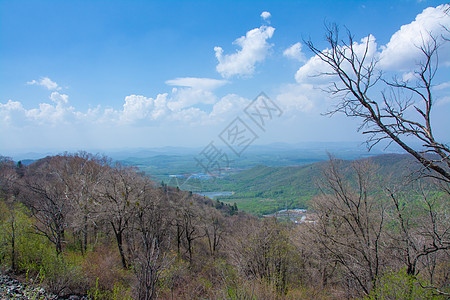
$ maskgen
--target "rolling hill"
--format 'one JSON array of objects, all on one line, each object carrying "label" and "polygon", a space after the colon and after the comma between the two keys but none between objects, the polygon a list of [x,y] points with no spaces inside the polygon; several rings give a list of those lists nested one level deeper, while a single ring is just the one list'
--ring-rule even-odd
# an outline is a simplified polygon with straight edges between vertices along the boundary
[{"label": "rolling hill", "polygon": [[[327,163],[323,161],[306,165],[285,167],[271,167],[260,165],[233,175],[228,176],[224,178],[218,178],[207,183],[202,183],[203,191],[213,192],[214,191],[232,191],[234,195],[220,196],[216,197],[216,200],[228,203],[237,203],[238,208],[242,210],[260,215],[272,213],[278,210],[288,208],[308,208],[308,201],[319,192],[317,184]],[[413,170],[419,166],[409,154],[387,154],[366,158],[378,167],[376,173],[379,177],[390,181],[399,180],[403,178]],[[350,168],[351,160],[342,160],[343,167],[350,177]]]}]

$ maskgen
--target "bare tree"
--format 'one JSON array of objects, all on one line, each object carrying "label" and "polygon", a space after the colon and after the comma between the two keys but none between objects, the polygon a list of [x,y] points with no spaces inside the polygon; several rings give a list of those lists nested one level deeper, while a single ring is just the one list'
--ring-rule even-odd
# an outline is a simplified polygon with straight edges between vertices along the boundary
[{"label": "bare tree", "polygon": [[140,196],[135,203],[136,207],[136,212],[133,230],[136,234],[134,257],[133,261],[135,273],[138,279],[138,287],[139,299],[146,300],[157,298],[157,284],[162,272],[168,268],[173,261],[172,257],[168,254],[168,249],[170,242],[171,212],[171,207],[162,202],[164,194],[162,190],[154,188],[152,183],[148,179],[142,178],[141,180],[142,184]]},{"label": "bare tree", "polygon": [[18,175],[15,170],[14,162],[10,158],[2,156],[0,156],[0,195],[8,197],[11,193],[13,189],[13,186],[16,181],[18,177]]},{"label": "bare tree", "polygon": [[39,161],[37,165],[31,165],[28,174],[24,177],[23,186],[22,200],[30,209],[37,221],[34,227],[37,233],[44,236],[55,245],[56,253],[61,254],[65,237],[65,231],[68,226],[67,220],[67,216],[70,210],[70,206],[68,198],[67,189],[60,175],[59,171],[64,163],[64,159],[58,155],[54,157],[48,158]]},{"label": "bare tree", "polygon": [[200,216],[203,212],[191,193],[184,192],[177,189],[178,190],[172,192],[172,198],[176,207],[176,219],[173,221],[177,231],[177,243],[178,253],[180,253],[180,246],[184,247],[190,264],[192,264],[193,260],[194,242],[205,235],[201,227]]},{"label": "bare tree", "polygon": [[210,254],[210,255],[214,257],[219,249],[223,241],[223,237],[225,232],[225,219],[222,214],[215,209],[208,210],[202,218],[203,229],[207,238]]},{"label": "bare tree", "polygon": [[289,283],[289,276],[294,274],[293,267],[297,262],[294,258],[294,253],[291,242],[288,236],[288,232],[289,228],[284,224],[278,222],[274,217],[273,219],[259,220],[249,220],[244,223],[240,223],[242,232],[241,236],[235,236],[229,241],[232,260],[240,272],[248,278],[253,278],[265,281],[274,287],[279,294],[284,294],[287,290]]},{"label": "bare tree", "polygon": [[310,221],[311,223],[306,223],[299,224],[294,228],[295,232],[292,236],[295,245],[298,250],[302,263],[300,272],[302,283],[307,286],[312,286],[318,291],[317,287],[321,286],[324,290],[328,285],[332,286],[336,286],[338,282],[337,282],[335,274],[338,268],[338,264],[335,258],[331,256],[327,250],[328,245],[324,246],[324,240],[316,238],[318,235],[315,230],[311,230],[311,224],[316,221]]},{"label": "bare tree", "polygon": [[[19,177],[19,176],[15,170],[14,162],[9,157],[0,156],[0,200],[7,202],[9,197],[15,193],[16,195],[14,187]],[[9,238],[11,245],[11,266],[12,270],[16,271],[16,249],[15,245],[16,243],[17,219],[17,214],[20,213],[17,208],[13,205],[7,205],[10,217],[8,221],[9,225]]]},{"label": "bare tree", "polygon": [[115,238],[121,259],[123,268],[128,268],[127,256],[125,252],[125,232],[129,227],[132,219],[135,213],[135,207],[136,197],[140,192],[139,188],[135,183],[138,176],[134,169],[124,167],[120,165],[115,165],[117,166],[109,168],[105,176],[103,188],[100,192],[102,208],[102,218],[109,224],[110,224]]},{"label": "bare tree", "polygon": [[95,220],[99,210],[97,201],[99,188],[106,170],[105,166],[107,162],[106,157],[100,157],[84,152],[80,152],[75,154],[64,154],[66,162],[60,172],[62,179],[67,188],[68,197],[73,209],[71,216],[71,224],[75,233],[81,236],[80,241],[80,249],[83,254],[87,251],[89,228],[90,224],[95,226]]},{"label": "bare tree", "polygon": [[[326,91],[341,100],[329,114],[340,112],[350,117],[357,117],[363,121],[359,129],[369,136],[367,142],[369,149],[380,142],[386,140],[390,143],[395,143],[416,158],[425,169],[433,171],[429,175],[450,183],[450,149],[448,145],[438,141],[434,135],[432,125],[432,112],[435,102],[432,91],[433,81],[438,69],[438,50],[442,44],[448,42],[445,38],[433,36],[430,32],[429,37],[423,38],[423,45],[418,45],[423,55],[422,61],[418,63],[414,71],[415,80],[411,82],[398,79],[388,80],[384,78],[382,73],[377,67],[378,61],[376,56],[370,55],[371,36],[366,39],[364,51],[358,51],[353,36],[347,31],[346,39],[341,39],[336,24],[326,28],[326,39],[330,49],[320,50],[310,41],[305,42],[310,50],[319,58],[329,66],[330,71],[321,75],[332,76],[333,82]],[[423,149],[417,149],[412,145],[417,142],[423,145]],[[385,90],[377,94],[376,91],[384,86]]]},{"label": "bare tree", "polygon": [[335,261],[343,267],[344,271],[355,284],[354,288],[368,295],[376,283],[377,279],[381,272],[383,261],[382,251],[383,226],[385,219],[385,206],[382,200],[377,198],[374,188],[375,184],[373,168],[368,161],[359,161],[352,163],[350,172],[356,173],[356,186],[352,186],[347,177],[340,162],[331,158],[328,168],[324,171],[323,180],[320,186],[322,194],[312,200],[312,207],[317,212],[319,220],[316,225],[311,227],[322,247],[333,257]]},{"label": "bare tree", "polygon": [[[443,282],[438,282],[435,278],[437,273],[436,269],[445,265],[449,258],[450,242],[450,224],[448,207],[448,201],[445,194],[436,193],[422,182],[418,182],[417,187],[419,200],[411,201],[409,195],[400,189],[387,189],[388,194],[394,205],[394,214],[391,219],[399,230],[389,232],[392,238],[392,243],[391,247],[394,251],[393,254],[398,257],[406,267],[406,271],[409,276],[416,276],[422,271],[426,271],[428,279],[431,285],[438,289],[440,294],[442,294],[441,288],[449,283],[448,279],[440,280]],[[446,278],[445,274],[440,278]]]},{"label": "bare tree", "polygon": [[[341,39],[336,24],[326,28],[326,39],[330,48],[321,51],[310,41],[306,42],[311,51],[320,59],[328,65],[330,71],[320,75],[330,76],[334,82],[325,90],[333,96],[340,99],[338,103],[328,114],[343,113],[347,116],[359,118],[362,122],[360,128],[368,137],[366,141],[369,149],[381,142],[395,143],[416,159],[422,167],[418,173],[419,177],[428,177],[434,180],[434,187],[444,191],[443,202],[448,203],[450,176],[450,146],[436,139],[433,128],[432,114],[436,100],[433,94],[433,83],[439,67],[438,53],[441,46],[449,41],[449,29],[444,27],[445,34],[439,36],[429,33],[423,37],[421,45],[416,45],[422,55],[422,59],[412,67],[413,80],[402,80],[396,77],[388,80],[378,66],[378,58],[373,54],[370,35],[366,40],[362,50],[348,30],[345,39]],[[404,209],[400,194],[388,188],[388,194],[392,204],[391,214],[401,233],[396,237],[398,250],[408,269],[408,275],[414,277],[418,272],[417,265],[423,261],[431,261],[446,254],[448,250],[448,212],[439,213],[436,204],[425,192],[421,196],[428,217],[419,219],[417,214]],[[420,228],[410,225],[422,222]],[[448,4],[444,13],[448,15]],[[435,292],[440,293],[435,286]],[[411,218],[411,223],[407,222]]]},{"label": "bare tree", "polygon": [[186,244],[184,244],[188,254],[188,258],[191,265],[193,261],[193,253],[194,241],[199,238],[203,236],[203,235],[200,229],[199,222],[199,217],[196,210],[193,206],[189,199],[185,200],[190,202],[184,206],[181,211],[181,218],[182,230],[184,234],[184,239],[181,240]]}]

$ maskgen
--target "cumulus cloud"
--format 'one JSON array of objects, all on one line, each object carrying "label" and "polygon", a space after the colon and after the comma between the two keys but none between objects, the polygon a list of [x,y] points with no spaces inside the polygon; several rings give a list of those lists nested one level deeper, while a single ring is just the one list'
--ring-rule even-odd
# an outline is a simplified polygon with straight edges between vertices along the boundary
[{"label": "cumulus cloud", "polygon": [[[223,97],[219,98],[210,91],[186,87],[181,88],[173,88],[170,93],[158,94],[155,98],[132,94],[125,97],[122,105],[118,108],[96,106],[85,111],[80,111],[71,106],[68,95],[52,91],[47,102],[40,103],[35,107],[28,109],[20,102],[11,100],[5,103],[0,103],[0,124],[4,130],[9,129],[31,128],[47,130],[53,129],[62,133],[64,128],[72,130],[84,130],[88,128],[109,130],[106,128],[139,128],[157,126],[158,128],[166,124],[170,126],[180,125],[187,129],[193,126],[210,126],[221,124],[242,113],[245,107],[247,107],[251,100],[235,94],[229,94]],[[306,85],[301,89],[292,89],[283,91],[276,99],[283,108],[291,111],[308,111],[313,103],[303,96],[299,96],[305,89]],[[201,102],[202,106],[196,107]]]},{"label": "cumulus cloud", "polygon": [[25,110],[23,106],[20,102],[16,101],[8,100],[8,102],[4,104],[0,102],[0,119],[3,124],[7,126],[23,125],[24,124],[25,114]]},{"label": "cumulus cloud", "polygon": [[168,118],[168,120],[184,123],[182,124],[189,124],[190,126],[202,124],[204,123],[206,116],[207,118],[207,113],[198,108],[194,107],[191,107],[186,109],[173,112]]},{"label": "cumulus cloud", "polygon": [[219,63],[216,68],[223,78],[228,78],[235,75],[246,76],[251,76],[255,70],[255,64],[264,61],[272,45],[267,42],[273,35],[275,28],[268,26],[261,26],[261,27],[253,29],[247,32],[246,35],[237,39],[232,43],[242,48],[231,54],[224,54],[222,47],[215,47],[214,49],[216,57]]},{"label": "cumulus cloud", "polygon": [[49,125],[66,124],[73,121],[75,116],[75,110],[72,106],[68,105],[68,96],[57,92],[52,92],[49,98],[53,103],[40,103],[37,108],[25,109],[20,102],[10,100],[5,104],[0,103],[0,121],[5,125],[15,127],[33,125]]},{"label": "cumulus cloud", "polygon": [[[412,64],[418,63],[423,56],[420,47],[427,44],[431,41],[430,34],[440,42],[442,35],[449,35],[445,28],[450,28],[450,16],[443,11],[450,8],[450,5],[446,4],[435,7],[431,7],[427,8],[415,18],[413,22],[403,26],[394,34],[386,45],[381,47],[380,61],[379,66],[385,70],[406,70],[410,68]],[[450,47],[449,43],[445,43],[440,49],[440,62],[450,66]]]},{"label": "cumulus cloud", "polygon": [[270,12],[266,11],[265,11],[260,14],[262,15],[260,15],[263,20],[268,20],[271,16]]},{"label": "cumulus cloud", "polygon": [[[122,110],[105,110],[103,116],[108,115],[110,119],[113,123],[124,124],[145,124],[150,125],[154,121],[158,121],[158,124],[164,124],[164,122],[173,122],[190,126],[216,124],[224,121],[242,112],[245,107],[250,103],[250,100],[234,94],[230,94],[223,97],[217,101],[217,96],[208,91],[196,90],[189,88],[184,89],[173,89],[171,93],[159,94],[155,99],[146,97],[141,95],[131,95],[126,97]],[[192,105],[198,104],[201,97],[206,97],[202,100],[204,104],[208,104],[212,106],[211,113]]]},{"label": "cumulus cloud", "polygon": [[223,97],[214,105],[212,110],[210,114],[210,117],[215,119],[218,118],[228,117],[233,115],[237,115],[238,113],[242,112],[245,107],[250,103],[250,100],[235,94],[230,94]]},{"label": "cumulus cloud", "polygon": [[[316,55],[310,58],[296,73],[295,78],[298,83],[309,83],[313,82],[317,83],[322,82],[329,82],[331,77],[325,76],[319,76],[319,75],[330,72],[330,66],[322,60]],[[353,50],[358,57],[361,57],[365,54],[366,56],[366,62],[369,63],[372,58],[376,58],[378,56],[376,38],[372,35],[368,35],[370,36],[365,37],[359,42],[354,42],[352,46]],[[344,62],[342,66],[346,72],[351,73],[351,67],[349,63]],[[345,53],[351,50],[348,46],[340,49]],[[327,54],[332,50],[326,49],[322,51]],[[367,54],[365,52],[367,46]]]},{"label": "cumulus cloud", "polygon": [[167,105],[170,110],[177,111],[202,103],[203,104],[213,104],[218,99],[211,91],[228,83],[228,80],[220,80],[208,78],[203,78],[184,77],[165,81],[167,85],[176,86],[178,87],[172,89],[172,93]]},{"label": "cumulus cloud", "polygon": [[[423,58],[423,54],[420,47],[428,44],[431,40],[430,34],[437,39],[438,43],[442,40],[442,36],[446,36],[450,35],[445,28],[450,28],[450,16],[443,11],[450,8],[449,4],[434,7],[430,7],[426,9],[416,17],[414,21],[401,27],[398,31],[394,33],[387,44],[378,47],[375,37],[371,35],[353,44],[353,48],[358,57],[362,57],[364,53],[367,42],[369,47],[366,56],[367,63],[372,59],[378,60],[377,68],[382,71],[391,71],[402,72],[401,77],[404,81],[415,80],[414,67],[418,65]],[[296,73],[295,78],[297,82],[301,83],[312,82],[316,83],[330,81],[330,77],[319,75],[330,71],[330,67],[317,56],[312,56]],[[439,49],[439,61],[445,65],[450,65],[450,43],[446,42]],[[293,45],[285,51],[283,55],[287,56],[296,51]],[[326,53],[331,49],[324,49],[323,52]],[[344,64],[344,70],[350,66]],[[348,49],[342,48],[345,53]]]},{"label": "cumulus cloud", "polygon": [[170,80],[168,80],[165,82],[167,85],[176,86],[190,87],[194,89],[211,90],[215,89],[224,85],[228,83],[228,81],[226,80],[220,80],[208,78],[181,77],[183,78],[177,78]]},{"label": "cumulus cloud", "polygon": [[35,121],[39,124],[64,124],[72,121],[74,115],[73,113],[75,109],[72,106],[68,105],[68,95],[58,93],[53,91],[49,98],[55,104],[44,103],[40,103],[38,108],[28,110],[26,113],[27,118]]},{"label": "cumulus cloud", "polygon": [[306,57],[304,53],[302,51],[302,45],[299,41],[288,48],[284,50],[283,55],[289,58],[297,60],[301,62],[306,62]]},{"label": "cumulus cloud", "polygon": [[156,98],[146,97],[142,95],[129,95],[125,97],[122,109],[118,110],[109,107],[103,109],[99,106],[93,109],[89,109],[87,113],[77,112],[77,116],[81,119],[97,124],[124,125],[137,125],[150,126],[156,121],[163,121],[170,112],[168,105],[168,94],[166,93],[156,95]]},{"label": "cumulus cloud", "polygon": [[[450,66],[450,43],[443,42],[443,38],[450,38],[448,30],[450,26],[450,16],[444,13],[444,9],[450,9],[450,4],[435,7],[431,7],[424,10],[410,23],[403,26],[393,34],[387,44],[380,46],[374,36],[370,35],[353,43],[352,48],[358,58],[365,56],[367,64],[373,60],[377,62],[375,74],[384,74],[385,78],[392,78],[392,76],[404,81],[413,81],[417,79],[417,68],[424,58],[420,47],[429,44],[431,40],[430,35],[436,39],[439,45],[439,60],[440,68]],[[330,106],[333,98],[328,94],[323,92],[331,84],[336,83],[340,87],[341,81],[332,75],[318,76],[333,73],[329,65],[324,62],[317,56],[312,56],[296,71],[295,78],[297,83],[284,88],[275,98],[283,109],[288,112],[294,111],[305,112],[309,114],[319,111],[326,111],[326,107]],[[433,87],[436,105],[443,106],[450,104],[450,99],[446,92],[450,86],[450,82],[444,82]],[[288,57],[293,57],[297,51],[292,46],[282,53]],[[351,77],[352,73],[349,62],[343,61],[341,66]],[[340,51],[349,54],[350,48],[341,45]],[[330,49],[325,48],[321,51],[326,54],[330,53]],[[438,114],[443,110],[435,112]]]},{"label": "cumulus cloud", "polygon": [[168,108],[174,111],[178,111],[185,108],[193,106],[200,103],[207,104],[213,104],[216,100],[216,96],[211,91],[198,89],[188,88],[173,88],[172,90],[171,97],[168,103]]},{"label": "cumulus cloud", "polygon": [[151,114],[153,119],[156,120],[160,119],[165,115],[168,113],[167,102],[168,94],[166,93],[162,93],[164,94],[158,94],[155,100],[154,101],[154,108]]},{"label": "cumulus cloud", "polygon": [[[55,91],[50,94],[48,102],[43,102],[32,108],[26,109],[21,102],[10,100],[5,103],[0,103],[0,123],[3,129],[42,126],[57,128],[63,125],[70,125],[95,128],[99,126],[132,126],[137,127],[159,125],[169,122],[172,126],[175,123],[184,126],[190,126],[215,123],[219,121],[224,121],[225,117],[242,109],[248,101],[234,95],[226,96],[218,100],[216,95],[206,89],[221,85],[224,81],[212,81],[181,79],[173,82],[179,84],[206,88],[204,89],[196,89],[189,87],[173,88],[171,92],[158,94],[155,98],[132,94],[125,97],[123,104],[119,109],[97,106],[86,111],[80,111],[71,106],[69,102],[69,96]],[[194,106],[200,103],[204,105],[200,108]]]},{"label": "cumulus cloud", "polygon": [[26,83],[29,85],[35,85],[42,86],[48,89],[49,90],[61,90],[61,86],[60,88],[57,83],[51,80],[50,78],[46,77],[42,77],[38,80],[33,80]]},{"label": "cumulus cloud", "polygon": [[154,102],[152,98],[147,98],[141,95],[130,95],[125,97],[125,102],[123,106],[123,111],[121,115],[121,119],[125,122],[134,122],[134,121],[148,118],[150,113],[154,106]]},{"label": "cumulus cloud", "polygon": [[68,99],[69,98],[68,95],[64,94],[61,94],[57,92],[52,92],[50,96],[50,100],[57,104],[67,104],[69,102]]},{"label": "cumulus cloud", "polygon": [[289,112],[309,112],[313,109],[314,105],[313,99],[313,95],[318,93],[318,91],[314,89],[313,85],[309,84],[291,84],[284,87],[282,92],[276,96],[276,102],[281,106],[284,111]]}]

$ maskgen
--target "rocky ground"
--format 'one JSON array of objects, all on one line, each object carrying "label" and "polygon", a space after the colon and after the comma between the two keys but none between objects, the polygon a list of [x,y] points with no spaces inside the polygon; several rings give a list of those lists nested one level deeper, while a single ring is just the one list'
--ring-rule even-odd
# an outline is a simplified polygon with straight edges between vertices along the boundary
[{"label": "rocky ground", "polygon": [[7,275],[0,275],[0,300],[12,299],[23,300],[33,299],[34,300],[60,300],[64,299],[75,300],[87,300],[87,297],[81,297],[74,295],[62,298],[52,294],[46,292],[43,288],[24,284],[13,278]]}]

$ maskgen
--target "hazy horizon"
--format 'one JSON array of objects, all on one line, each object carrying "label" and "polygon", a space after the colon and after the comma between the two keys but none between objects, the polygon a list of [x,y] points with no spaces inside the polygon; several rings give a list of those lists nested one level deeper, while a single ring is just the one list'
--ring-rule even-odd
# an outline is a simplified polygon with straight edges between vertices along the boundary
[{"label": "hazy horizon", "polygon": [[[144,158],[162,155],[195,156],[199,154],[207,145],[202,146],[190,147],[173,146],[153,147],[131,147],[100,149],[90,148],[58,149],[44,148],[28,150],[8,152],[9,151],[0,152],[0,155],[12,158],[16,161],[28,159],[34,160],[49,156],[67,153],[71,154],[83,151],[93,154],[105,155],[114,159],[122,159],[134,157],[140,157]],[[368,155],[374,155],[392,153],[407,153],[396,145],[392,145],[388,148],[382,147],[376,147],[369,151],[364,141],[360,142],[306,142],[293,144],[283,143],[271,143],[262,145],[258,144],[252,145],[242,153],[243,157],[260,153],[283,155],[286,154],[291,154],[296,151],[300,151],[300,153],[305,153],[305,151],[315,151],[314,153],[327,156],[327,153],[334,154],[341,151],[348,151],[355,154]],[[220,149],[234,159],[240,159],[225,145],[219,145]]]}]

